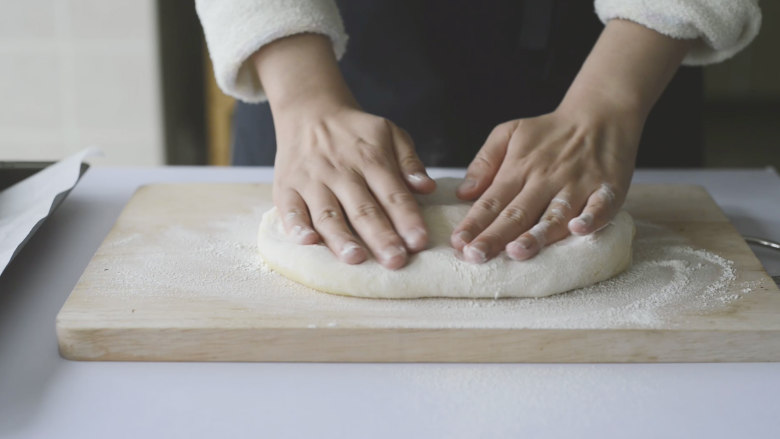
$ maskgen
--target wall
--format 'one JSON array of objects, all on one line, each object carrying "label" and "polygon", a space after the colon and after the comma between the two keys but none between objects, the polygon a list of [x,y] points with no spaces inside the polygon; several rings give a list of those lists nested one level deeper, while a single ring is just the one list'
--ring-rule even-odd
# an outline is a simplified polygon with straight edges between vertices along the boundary
[{"label": "wall", "polygon": [[0,0],[0,160],[39,160],[56,159],[91,145],[100,147],[107,155],[97,163],[128,165],[153,165],[163,163],[163,150],[155,1],[148,0]]},{"label": "wall", "polygon": [[760,1],[760,5],[762,12],[762,25],[759,34],[749,47],[726,62],[708,66],[705,72],[705,92],[708,102],[738,103],[747,101],[774,102],[780,102],[780,59],[777,55],[780,41],[780,1]]},{"label": "wall", "polygon": [[705,165],[712,167],[758,167],[773,166],[780,170],[780,91],[780,59],[777,55],[780,38],[780,1],[760,1],[763,18],[759,35],[747,49],[725,62],[709,66],[705,70],[704,136],[706,148]]}]

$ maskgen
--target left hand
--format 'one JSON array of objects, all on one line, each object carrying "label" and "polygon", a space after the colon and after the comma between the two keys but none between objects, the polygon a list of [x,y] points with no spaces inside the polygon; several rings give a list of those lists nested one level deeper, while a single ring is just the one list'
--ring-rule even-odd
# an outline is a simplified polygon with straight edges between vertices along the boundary
[{"label": "left hand", "polygon": [[533,118],[515,120],[496,126],[468,168],[465,180],[456,193],[463,200],[476,200],[466,217],[453,231],[451,243],[469,262],[482,263],[496,256],[504,249],[512,259],[523,260],[533,257],[546,245],[556,242],[571,233],[583,235],[598,230],[608,224],[623,203],[631,180],[637,148],[644,120],[640,115],[587,102],[580,105],[563,105],[551,113]]},{"label": "left hand", "polygon": [[546,245],[561,239],[570,233],[589,234],[608,224],[624,201],[633,171],[636,153],[643,125],[650,110],[682,61],[694,41],[668,37],[636,23],[616,19],[609,21],[558,108],[554,112],[538,117],[507,122],[495,128],[467,170],[466,178],[458,190],[458,197],[476,201],[465,218],[453,231],[451,243],[469,262],[482,263],[494,257],[504,250],[514,259],[523,260],[534,256]]}]

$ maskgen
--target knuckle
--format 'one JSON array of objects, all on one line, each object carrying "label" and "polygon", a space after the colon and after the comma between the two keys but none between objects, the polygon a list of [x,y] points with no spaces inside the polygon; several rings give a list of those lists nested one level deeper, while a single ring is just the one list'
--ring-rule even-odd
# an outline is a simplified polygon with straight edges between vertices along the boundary
[{"label": "knuckle", "polygon": [[565,212],[571,209],[572,207],[571,203],[568,201],[572,198],[567,194],[565,195],[560,195],[556,197],[551,200],[551,211],[557,211],[561,213]]},{"label": "knuckle", "polygon": [[387,131],[391,130],[394,126],[394,124],[388,119],[384,117],[378,116],[377,115],[374,119],[375,128],[379,130]]},{"label": "knuckle", "polygon": [[331,223],[335,221],[338,221],[341,217],[340,213],[336,209],[330,208],[326,208],[321,211],[317,216],[315,220],[317,224],[324,225]]},{"label": "knuckle", "polygon": [[[337,170],[339,165],[333,160],[332,155],[329,155],[325,157],[318,157],[316,160],[316,167],[321,169],[321,174],[327,174]],[[330,148],[331,150],[334,148]]]},{"label": "knuckle", "polygon": [[491,197],[483,197],[474,202],[474,206],[480,210],[492,213],[492,214],[497,215],[502,211],[502,203],[498,199]]},{"label": "knuckle", "polygon": [[296,207],[292,207],[294,208],[289,208],[284,210],[284,214],[283,218],[285,222],[293,222],[303,220],[306,218],[306,214],[303,210]]},{"label": "knuckle", "polygon": [[512,133],[518,127],[520,120],[516,121],[510,121],[502,123],[496,126],[493,130],[491,134],[503,139],[508,140]]},{"label": "knuckle", "polygon": [[389,193],[387,198],[390,205],[397,206],[408,206],[416,202],[413,196],[410,192],[401,191]]},{"label": "knuckle", "polygon": [[417,170],[423,167],[422,163],[415,155],[411,154],[407,154],[399,158],[399,165],[404,169],[413,169]]},{"label": "knuckle", "polygon": [[393,125],[391,121],[385,118],[377,116],[373,116],[368,125],[369,131],[374,138],[379,139],[385,138],[390,135]]},{"label": "knuckle", "polygon": [[362,162],[369,165],[383,166],[387,166],[389,162],[386,151],[382,147],[372,144],[360,139],[358,142],[358,149],[360,156]]},{"label": "knuckle", "polygon": [[484,152],[479,152],[475,157],[471,165],[473,171],[488,171],[493,169],[493,165],[491,161]]},{"label": "knuckle", "polygon": [[354,221],[358,221],[375,220],[381,217],[382,212],[379,207],[375,203],[368,202],[357,205],[353,213],[353,217]]},{"label": "knuckle", "polygon": [[[529,158],[543,150],[542,146],[548,142],[548,140],[529,129],[518,129],[513,130],[510,142],[513,146],[516,153]],[[535,156],[533,160],[537,160]]]},{"label": "knuckle", "polygon": [[510,131],[510,135],[514,138],[527,138],[533,130],[534,127],[532,121],[529,119],[519,119],[512,125]]},{"label": "knuckle", "polygon": [[549,224],[549,227],[558,228],[566,224],[566,218],[560,211],[556,211],[554,208],[550,213],[546,214],[542,219],[541,223],[545,223]]},{"label": "knuckle", "polygon": [[405,141],[411,145],[413,144],[413,140],[411,136],[408,131],[402,128],[398,127],[397,126],[397,130],[398,132],[400,137]]},{"label": "knuckle", "polygon": [[501,219],[507,222],[512,224],[521,226],[526,224],[529,220],[529,216],[528,212],[524,208],[516,206],[508,206],[502,211],[500,215]]},{"label": "knuckle", "polygon": [[544,221],[540,221],[524,234],[525,236],[529,236],[534,238],[539,244],[543,245],[547,237],[551,234],[552,228],[552,223]]},{"label": "knuckle", "polygon": [[564,213],[564,209],[557,207],[552,207],[548,212],[543,218],[544,221],[553,222],[557,223],[565,221],[569,216]]},{"label": "knuckle", "polygon": [[334,173],[333,174],[330,180],[333,186],[341,185],[346,188],[355,189],[363,188],[366,184],[365,177],[360,172],[360,171],[351,167],[345,167]]}]

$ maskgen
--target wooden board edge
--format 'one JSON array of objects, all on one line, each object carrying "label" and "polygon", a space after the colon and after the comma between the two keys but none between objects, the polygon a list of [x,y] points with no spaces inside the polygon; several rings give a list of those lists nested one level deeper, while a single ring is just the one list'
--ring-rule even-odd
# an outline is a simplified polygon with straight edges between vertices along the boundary
[{"label": "wooden board edge", "polygon": [[[577,330],[581,335],[557,329],[405,329],[323,328],[314,334],[310,328],[234,328],[222,330],[207,328],[151,328],[145,329],[118,327],[103,329],[82,327],[88,322],[80,320],[81,313],[62,312],[74,304],[70,301],[82,283],[80,278],[59,313],[56,327],[61,352],[64,358],[79,360],[128,361],[241,361],[384,362],[708,362],[735,361],[780,361],[780,333],[777,329],[720,331],[719,340],[707,340],[706,333],[695,330],[655,330],[639,329]],[[224,340],[246,340],[248,348],[242,352],[224,345]],[[651,343],[644,339],[658,333],[662,341],[654,350],[641,349]],[[302,334],[310,339],[315,338],[317,342],[315,347],[294,343]],[[182,183],[153,183],[137,188],[136,193],[157,185],[182,185]],[[685,347],[695,345],[704,352],[689,352]],[[173,341],[182,341],[182,347],[170,349]],[[523,352],[505,347],[523,344]],[[215,347],[213,352],[204,351],[204,346]],[[592,350],[592,343],[598,343],[599,349]],[[591,345],[587,351],[577,345]],[[246,183],[217,183],[231,185]],[[645,336],[636,331],[649,332]],[[115,223],[107,237],[114,231]],[[632,343],[637,346],[623,346]]]},{"label": "wooden board edge", "polygon": [[[239,328],[226,330],[173,328],[107,329],[68,327],[57,325],[60,354],[69,360],[103,361],[170,361],[303,362],[402,362],[525,363],[618,363],[697,362],[780,362],[780,331],[746,330],[723,331],[718,337],[713,337],[710,331],[646,330],[629,329],[569,330],[527,329],[522,331],[505,329],[390,329],[350,328],[291,329]],[[318,343],[310,343],[311,338],[316,338]]]}]

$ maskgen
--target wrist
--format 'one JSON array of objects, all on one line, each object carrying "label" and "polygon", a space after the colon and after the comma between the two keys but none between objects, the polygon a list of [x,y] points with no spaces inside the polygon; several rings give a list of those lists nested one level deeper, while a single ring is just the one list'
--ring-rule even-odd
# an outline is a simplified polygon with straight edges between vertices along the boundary
[{"label": "wrist", "polygon": [[323,35],[311,34],[299,34],[277,40],[263,47],[253,55],[252,60],[274,114],[324,107],[355,106],[356,103],[342,76],[329,39]]},{"label": "wrist", "polygon": [[344,108],[358,108],[358,105],[351,93],[344,86],[344,91],[339,87],[335,88],[326,84],[302,84],[299,88],[277,95],[273,99],[269,97],[269,102],[274,118],[297,117],[302,117],[313,114],[329,114]]},{"label": "wrist", "polygon": [[575,81],[559,105],[557,111],[577,117],[592,117],[634,121],[643,124],[653,104],[642,98],[638,93],[634,93],[630,90],[623,90],[616,87],[606,87],[601,84],[585,84]]},{"label": "wrist", "polygon": [[644,121],[651,109],[680,64],[691,44],[691,40],[677,40],[663,35],[639,24],[623,20],[616,19],[608,22],[604,30],[561,103],[562,108],[572,107],[576,110],[590,109],[610,113],[617,117],[629,116]]}]

